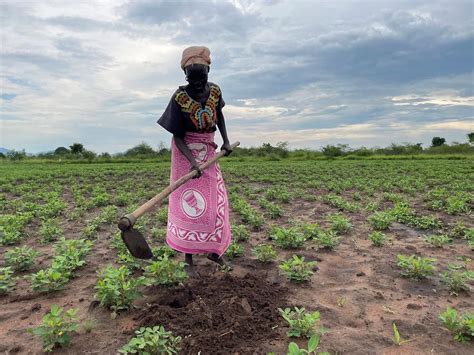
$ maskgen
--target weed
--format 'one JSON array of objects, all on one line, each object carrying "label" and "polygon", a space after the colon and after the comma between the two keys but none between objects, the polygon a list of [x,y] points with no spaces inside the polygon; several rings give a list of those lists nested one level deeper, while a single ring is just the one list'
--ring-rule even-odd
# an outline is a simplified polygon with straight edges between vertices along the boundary
[{"label": "weed", "polygon": [[449,289],[451,293],[456,295],[462,291],[469,291],[469,287],[468,283],[474,281],[474,272],[466,269],[465,265],[448,264],[448,270],[440,274],[441,280]]},{"label": "weed", "polygon": [[394,336],[392,338],[393,343],[399,346],[403,344],[404,343],[408,342],[410,340],[404,340],[402,339],[397,327],[395,323],[392,323],[393,332]]}]

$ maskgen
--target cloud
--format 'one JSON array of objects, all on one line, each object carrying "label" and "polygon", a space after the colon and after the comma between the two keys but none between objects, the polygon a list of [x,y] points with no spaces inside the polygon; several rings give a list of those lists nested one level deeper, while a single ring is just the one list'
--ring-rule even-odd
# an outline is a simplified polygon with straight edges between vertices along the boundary
[{"label": "cloud", "polygon": [[243,0],[221,1],[139,1],[105,0],[90,2],[55,1],[31,2],[4,1],[0,4],[2,52],[0,83],[2,90],[0,116],[2,146],[30,151],[50,150],[79,141],[91,150],[117,152],[145,140],[157,145],[159,141],[169,142],[170,136],[155,123],[177,86],[185,83],[179,64],[182,50],[188,45],[205,44],[211,48],[212,64],[210,79],[220,85],[227,104],[224,110],[230,138],[239,139],[246,145],[259,145],[265,141],[288,141],[291,147],[319,147],[326,144],[343,143],[370,146],[410,140],[429,143],[433,135],[463,142],[471,126],[474,93],[472,3],[468,1],[449,2],[440,0],[329,2],[257,1]]}]

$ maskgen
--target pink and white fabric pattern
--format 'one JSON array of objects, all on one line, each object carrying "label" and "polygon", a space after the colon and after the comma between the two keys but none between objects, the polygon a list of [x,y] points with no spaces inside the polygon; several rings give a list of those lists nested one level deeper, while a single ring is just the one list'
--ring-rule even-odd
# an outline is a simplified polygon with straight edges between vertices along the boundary
[{"label": "pink and white fabric pattern", "polygon": [[[217,161],[204,171],[201,177],[190,180],[171,193],[169,197],[167,236],[166,241],[169,246],[178,251],[189,254],[208,253],[216,253],[220,256],[225,252],[231,241],[231,236],[229,216],[229,207],[226,189],[219,165]],[[184,139],[199,165],[214,156],[217,146],[214,142],[214,133],[203,133],[187,132]],[[190,171],[191,165],[175,144],[173,138],[171,150],[171,182],[175,181]]]}]

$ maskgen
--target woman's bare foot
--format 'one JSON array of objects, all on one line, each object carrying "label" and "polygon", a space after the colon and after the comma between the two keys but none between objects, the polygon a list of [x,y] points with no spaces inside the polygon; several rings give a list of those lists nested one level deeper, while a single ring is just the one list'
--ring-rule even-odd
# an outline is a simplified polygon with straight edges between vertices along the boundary
[{"label": "woman's bare foot", "polygon": [[199,276],[199,275],[196,270],[193,263],[192,254],[185,254],[185,264],[186,262],[185,270],[190,278],[193,278]]},{"label": "woman's bare foot", "polygon": [[223,267],[225,267],[229,269],[230,270],[232,270],[232,267],[227,263],[225,261],[223,257],[219,257],[218,254],[214,253],[211,253],[207,255],[207,258],[212,261]]}]

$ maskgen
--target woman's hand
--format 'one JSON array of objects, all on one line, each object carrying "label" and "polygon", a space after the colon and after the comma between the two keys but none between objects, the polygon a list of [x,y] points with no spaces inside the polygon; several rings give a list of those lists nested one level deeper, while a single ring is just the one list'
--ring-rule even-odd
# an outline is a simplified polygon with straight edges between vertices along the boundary
[{"label": "woman's hand", "polygon": [[198,164],[196,163],[198,162],[193,162],[195,163],[191,163],[192,166],[190,171],[194,171],[193,170],[197,171],[197,173],[193,178],[193,179],[198,178],[202,175],[202,170],[200,169]]},{"label": "woman's hand", "polygon": [[229,142],[224,142],[224,143],[221,147],[221,151],[225,150],[227,152],[223,155],[227,156],[231,154],[232,152],[232,150],[231,146]]}]

